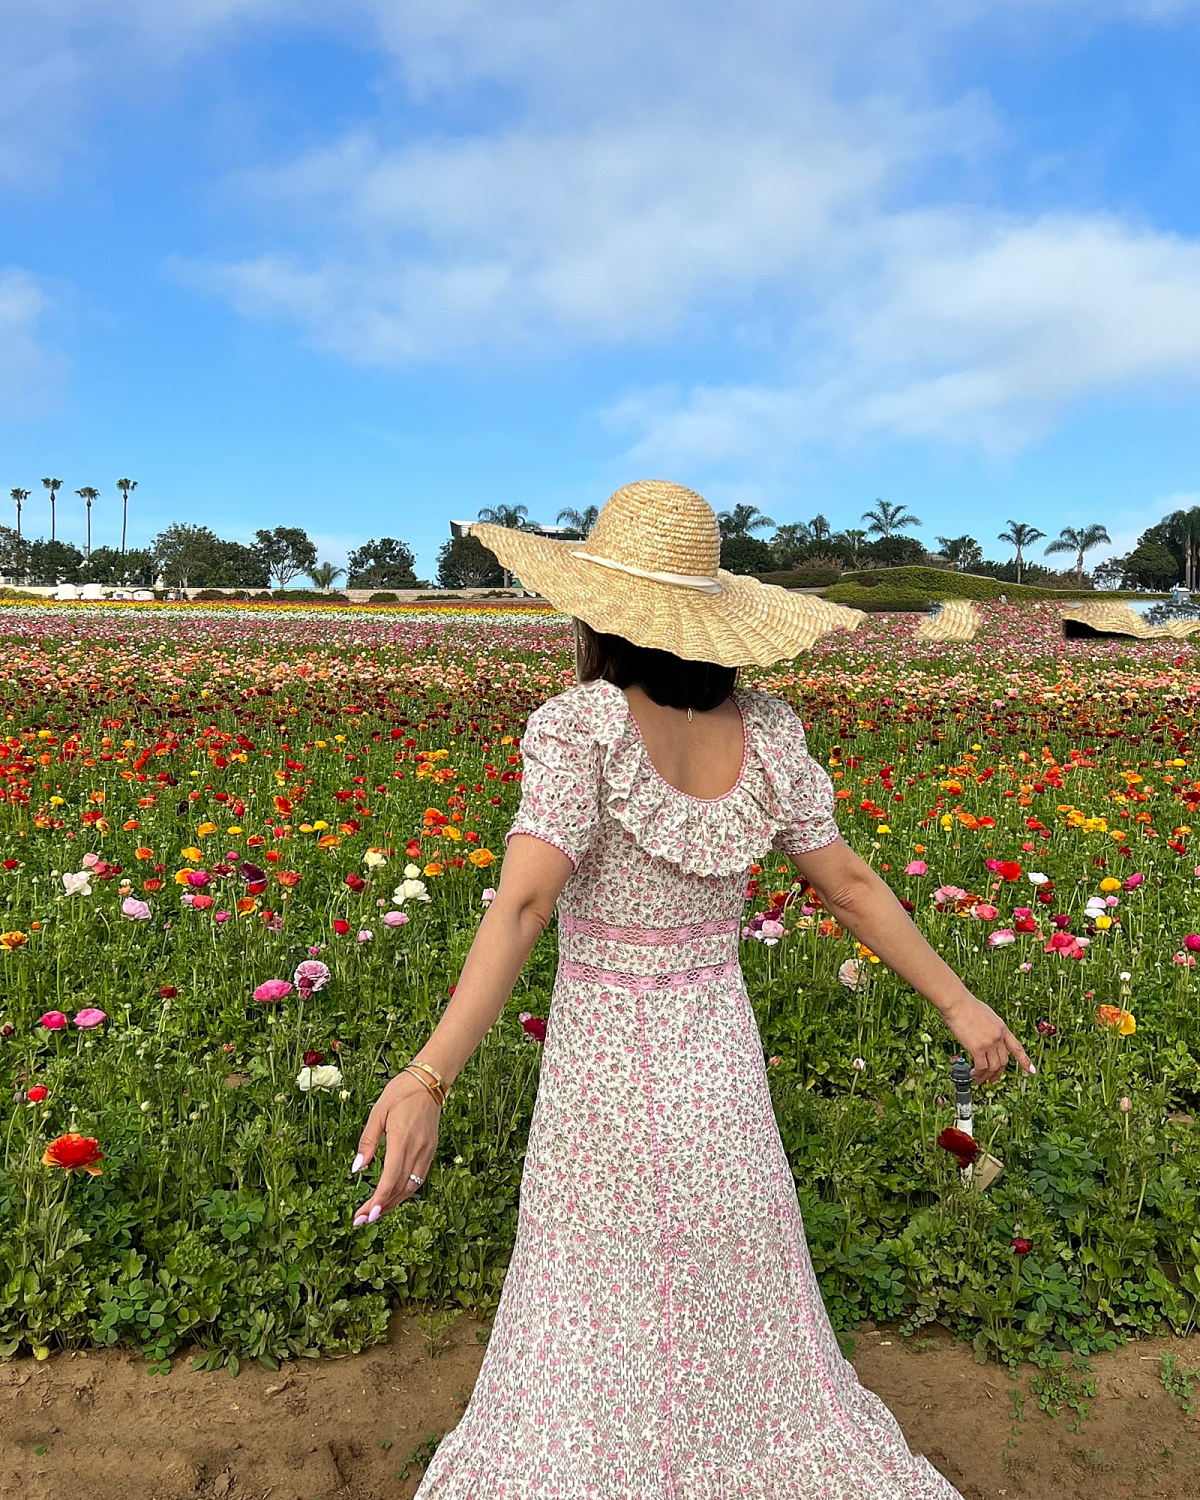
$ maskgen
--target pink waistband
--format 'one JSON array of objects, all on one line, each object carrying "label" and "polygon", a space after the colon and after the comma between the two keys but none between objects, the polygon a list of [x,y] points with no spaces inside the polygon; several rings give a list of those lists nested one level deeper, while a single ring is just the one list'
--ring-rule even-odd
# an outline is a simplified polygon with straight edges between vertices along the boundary
[{"label": "pink waistband", "polygon": [[738,934],[741,918],[716,919],[676,928],[654,928],[635,926],[612,926],[593,919],[564,912],[559,914],[559,931],[564,935],[580,935],[604,941],[619,942],[633,945],[660,946],[683,943],[709,937]]},{"label": "pink waistband", "polygon": [[662,974],[648,975],[634,975],[564,960],[558,969],[560,978],[642,993],[666,991],[711,983],[736,977],[741,971],[737,959],[722,963]]}]

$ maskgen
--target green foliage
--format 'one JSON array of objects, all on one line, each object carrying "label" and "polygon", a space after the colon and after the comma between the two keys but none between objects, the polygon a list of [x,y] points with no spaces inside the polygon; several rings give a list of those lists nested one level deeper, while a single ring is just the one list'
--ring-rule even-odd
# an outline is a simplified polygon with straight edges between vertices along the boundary
[{"label": "green foliage", "polygon": [[775,556],[766,542],[741,533],[733,533],[722,538],[720,550],[720,567],[727,571],[738,574],[760,574],[771,571],[775,565]]},{"label": "green foliage", "polygon": [[275,577],[279,588],[285,589],[296,575],[309,573],[318,567],[316,546],[302,528],[278,526],[273,529],[260,529],[255,532],[256,551],[268,569],[268,578],[262,581],[268,582],[270,577]]},{"label": "green foliage", "polygon": [[348,555],[348,588],[411,589],[421,586],[415,574],[415,556],[407,544],[392,538],[386,537],[378,540],[371,540]]},{"label": "green foliage", "polygon": [[437,561],[437,582],[443,589],[495,587],[507,583],[504,572],[494,554],[487,549],[478,538],[470,535],[448,539],[439,550]]},{"label": "green foliage", "polygon": [[390,604],[399,602],[396,593],[385,591],[379,591],[371,595],[368,602],[374,604]]},{"label": "green foliage", "polygon": [[786,588],[822,588],[837,582],[842,576],[842,570],[835,566],[801,565],[790,569],[770,572],[761,572],[756,575],[761,582]]}]

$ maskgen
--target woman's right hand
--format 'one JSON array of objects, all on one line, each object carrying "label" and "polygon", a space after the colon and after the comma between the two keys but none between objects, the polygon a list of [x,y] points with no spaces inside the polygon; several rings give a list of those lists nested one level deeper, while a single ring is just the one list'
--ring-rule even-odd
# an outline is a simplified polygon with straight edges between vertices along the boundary
[{"label": "woman's right hand", "polygon": [[992,1008],[968,993],[960,1003],[941,1013],[949,1029],[973,1060],[973,1077],[980,1082],[996,1082],[1003,1075],[1011,1055],[1025,1071],[1031,1074],[1036,1072],[1020,1042]]},{"label": "woman's right hand", "polygon": [[377,1188],[355,1212],[354,1226],[375,1222],[382,1214],[404,1201],[417,1190],[418,1184],[411,1180],[410,1173],[426,1179],[437,1147],[441,1111],[429,1089],[411,1073],[402,1072],[389,1081],[371,1111],[360,1140],[352,1172],[359,1172],[374,1159],[382,1135],[387,1137],[384,1165]]}]

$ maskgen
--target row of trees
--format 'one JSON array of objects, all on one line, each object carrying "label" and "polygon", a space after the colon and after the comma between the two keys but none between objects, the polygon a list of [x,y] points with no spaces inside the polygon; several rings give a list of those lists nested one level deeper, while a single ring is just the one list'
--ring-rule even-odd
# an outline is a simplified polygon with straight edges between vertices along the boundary
[{"label": "row of trees", "polygon": [[343,577],[355,588],[398,589],[424,586],[416,577],[414,554],[405,543],[388,538],[370,541],[350,554],[346,570],[318,560],[317,548],[302,528],[290,527],[257,530],[252,545],[223,539],[207,527],[178,522],[162,531],[147,548],[122,551],[111,547],[95,548],[87,556],[76,547],[55,538],[27,538],[15,528],[0,526],[0,574],[14,582],[40,585],[97,583],[105,586],[152,587],[160,580],[168,586],[265,589],[273,582],[285,589],[301,576],[307,577],[319,588],[329,590]]},{"label": "row of trees", "polygon": [[[86,502],[86,557],[92,555],[91,537],[93,503],[101,498],[101,491],[90,485],[76,489],[75,494]],[[137,487],[137,481],[123,477],[114,483],[122,498],[122,528],[120,553],[125,555],[126,547],[128,505],[130,495]],[[56,477],[44,477],[41,482],[48,495],[50,510],[50,543],[57,542],[56,509],[58,493],[64,482]],[[20,487],[12,487],[9,498],[15,503],[15,535],[19,541],[23,535],[23,510],[33,491]]]},{"label": "row of trees", "polygon": [[1162,591],[1180,583],[1189,589],[1200,589],[1200,505],[1189,509],[1172,512],[1142,534],[1133,550],[1123,556],[1108,559],[1096,569],[1096,581],[1106,587],[1118,587],[1148,591]]}]

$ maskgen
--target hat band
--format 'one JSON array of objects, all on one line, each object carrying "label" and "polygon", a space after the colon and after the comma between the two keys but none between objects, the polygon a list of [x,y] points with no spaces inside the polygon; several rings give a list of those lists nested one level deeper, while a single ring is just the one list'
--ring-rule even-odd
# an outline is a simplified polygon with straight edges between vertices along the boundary
[{"label": "hat band", "polygon": [[580,549],[573,554],[575,558],[589,561],[598,565],[641,578],[718,596],[724,591],[720,580],[707,575],[688,575],[648,570]]}]

